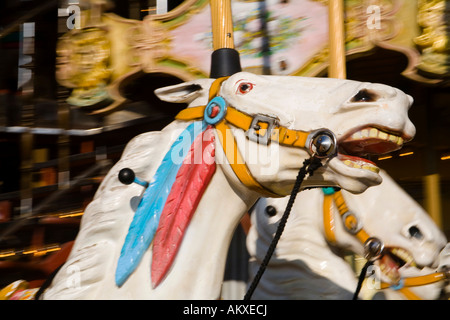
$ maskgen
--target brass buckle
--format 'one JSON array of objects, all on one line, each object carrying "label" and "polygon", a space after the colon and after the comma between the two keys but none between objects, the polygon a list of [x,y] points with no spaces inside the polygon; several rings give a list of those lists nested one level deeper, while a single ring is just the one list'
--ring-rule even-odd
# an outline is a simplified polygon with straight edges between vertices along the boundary
[{"label": "brass buckle", "polygon": [[[273,127],[279,123],[276,118],[266,116],[257,114],[252,120],[250,127],[246,132],[246,136],[249,140],[266,145],[270,144],[271,138]],[[261,136],[258,132],[261,128],[259,123],[267,123],[268,125],[265,135]]]}]

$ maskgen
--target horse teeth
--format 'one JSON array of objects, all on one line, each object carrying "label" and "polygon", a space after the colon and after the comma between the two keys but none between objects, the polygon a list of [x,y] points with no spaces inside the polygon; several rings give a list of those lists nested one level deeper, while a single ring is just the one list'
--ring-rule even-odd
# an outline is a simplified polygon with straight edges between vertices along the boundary
[{"label": "horse teeth", "polygon": [[362,139],[362,135],[361,131],[359,131],[355,132],[352,136],[353,141],[354,140],[358,140]]},{"label": "horse teeth", "polygon": [[380,169],[377,167],[370,165],[363,165],[362,168],[363,169],[369,170],[376,173],[379,173]]},{"label": "horse teeth", "polygon": [[353,161],[349,160],[344,160],[343,163],[347,166],[353,168],[369,170],[376,173],[379,173],[380,169],[378,167],[368,164],[359,164]]},{"label": "horse teeth", "polygon": [[360,131],[361,133],[362,138],[368,138],[369,136],[369,131],[368,129],[364,129]]},{"label": "horse teeth", "polygon": [[382,131],[379,131],[378,134],[378,138],[384,140],[386,140],[388,138],[388,134]]},{"label": "horse teeth", "polygon": [[389,141],[396,143],[398,142],[398,139],[399,137],[395,135],[389,135]]},{"label": "horse teeth", "polygon": [[378,137],[378,130],[374,128],[371,128],[369,132],[369,137],[376,138]]},{"label": "horse teeth", "polygon": [[353,140],[361,140],[367,138],[376,138],[381,140],[388,141],[395,143],[399,145],[403,145],[403,138],[393,134],[389,134],[376,128],[366,128],[353,133],[350,139]]},{"label": "horse teeth", "polygon": [[416,266],[416,265],[413,258],[409,252],[401,248],[394,248],[390,250],[392,251],[391,252],[403,260],[407,265],[412,266]]}]

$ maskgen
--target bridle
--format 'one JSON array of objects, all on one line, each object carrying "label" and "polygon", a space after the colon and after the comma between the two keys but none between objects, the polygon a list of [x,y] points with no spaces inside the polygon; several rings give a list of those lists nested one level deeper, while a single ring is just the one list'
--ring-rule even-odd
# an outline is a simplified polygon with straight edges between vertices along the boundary
[{"label": "bridle", "polygon": [[[339,189],[330,187],[331,188],[322,188],[324,194],[323,209],[323,220],[325,237],[328,242],[332,244],[337,244],[336,236],[334,232],[335,226],[335,220],[333,207],[336,206],[343,223],[345,230],[357,238],[364,248],[364,258],[373,262],[381,258],[384,253],[384,243],[378,238],[370,236],[364,229],[361,222],[356,214],[349,209],[341,192]],[[437,272],[430,274],[421,276],[401,278],[397,284],[393,284],[382,282],[380,284],[380,289],[391,289],[401,292],[408,300],[421,300],[421,298],[412,292],[409,288],[419,286],[426,285],[449,279],[448,269],[442,272]]]},{"label": "bridle", "polygon": [[[208,103],[207,105],[186,108],[178,113],[175,119],[184,121],[203,120],[208,124],[214,126],[218,133],[218,136],[229,164],[241,183],[250,189],[258,192],[264,196],[269,197],[284,197],[261,185],[254,177],[251,173],[240,152],[235,138],[230,127],[230,125],[245,131],[246,137],[250,140],[265,145],[275,142],[281,145],[306,149],[309,153],[317,158],[327,158],[335,155],[337,148],[337,143],[335,135],[329,129],[320,129],[308,132],[297,130],[292,130],[280,125],[277,118],[267,116],[262,114],[250,115],[241,111],[230,105],[226,101],[219,93],[221,84],[230,77],[222,77],[215,80],[210,87]],[[232,148],[229,147],[229,141],[231,141]]]}]

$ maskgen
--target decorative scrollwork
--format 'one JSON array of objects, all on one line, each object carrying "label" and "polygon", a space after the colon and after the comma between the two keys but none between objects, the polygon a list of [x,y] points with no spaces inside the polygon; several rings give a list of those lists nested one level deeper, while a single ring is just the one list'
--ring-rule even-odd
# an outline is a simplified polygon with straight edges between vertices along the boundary
[{"label": "decorative scrollwork", "polygon": [[169,55],[170,46],[170,38],[166,29],[161,24],[161,22],[155,21],[149,14],[144,20],[144,21],[129,29],[128,34],[128,42],[131,48],[130,51],[130,59],[129,61],[131,67],[140,66],[144,72],[150,72],[155,67],[156,63]]},{"label": "decorative scrollwork", "polygon": [[419,72],[427,76],[443,78],[444,77],[448,78],[450,75],[450,41],[449,37],[450,27],[450,5],[449,1],[443,0],[418,0],[418,23],[422,30],[422,34],[413,40],[422,52],[421,61],[418,67]]},{"label": "decorative scrollwork", "polygon": [[77,30],[75,29],[61,38],[58,44],[57,53],[57,67],[56,76],[59,82],[63,85],[70,88],[74,88],[68,100],[70,104],[82,107],[94,105],[108,98],[106,87],[108,83],[112,72],[109,67],[110,53],[110,43],[105,29],[94,27],[90,27]]},{"label": "decorative scrollwork", "polygon": [[[391,0],[378,0],[368,1],[346,0],[346,6],[345,27],[347,48],[351,49],[356,46],[366,46],[389,40],[395,37],[399,32],[400,27],[394,16],[399,8],[399,1]],[[378,14],[377,23],[373,25],[369,25],[371,12],[367,10],[372,7],[378,9],[372,13],[374,14]]]}]

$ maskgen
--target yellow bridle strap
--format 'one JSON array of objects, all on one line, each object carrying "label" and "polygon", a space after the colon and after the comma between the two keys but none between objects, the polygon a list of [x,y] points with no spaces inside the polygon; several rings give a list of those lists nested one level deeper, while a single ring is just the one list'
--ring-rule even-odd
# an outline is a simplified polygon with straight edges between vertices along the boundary
[{"label": "yellow bridle strap", "polygon": [[[269,129],[269,124],[263,120],[254,121],[255,117],[247,114],[228,105],[225,120],[232,125],[245,131],[248,131],[253,125],[258,127],[254,132],[263,138],[267,133],[267,129]],[[282,145],[304,148],[309,134],[309,132],[289,129],[285,127],[277,125],[274,125],[271,129],[269,139]],[[174,119],[187,121],[188,120],[198,120],[203,118],[206,106],[199,106],[182,109]],[[212,94],[215,90],[210,90],[210,98]],[[214,81],[213,85],[217,83]]]},{"label": "yellow bridle strap", "polygon": [[204,113],[206,106],[200,106],[196,107],[193,107],[181,110],[175,117],[176,120],[188,121],[195,120],[199,120],[203,118],[204,117]]},{"label": "yellow bridle strap", "polygon": [[[236,141],[229,126],[228,126],[224,120],[215,125],[218,132],[218,136],[224,150],[229,163],[233,171],[236,175],[240,182],[250,189],[258,192],[267,197],[279,197],[281,196],[267,189],[257,182],[252,175],[249,170],[240,152]],[[232,144],[231,144],[227,141],[232,141]]]},{"label": "yellow bridle strap", "polygon": [[[304,148],[306,145],[306,141],[309,134],[310,133],[302,131],[289,129],[282,126],[275,125],[272,129],[270,135],[270,140],[283,145]],[[228,105],[225,120],[232,125],[245,131],[248,131],[251,127],[254,117],[253,117]],[[203,118],[206,106],[189,107],[182,110],[176,115],[175,119],[187,121],[188,120],[198,120]],[[259,129],[254,131],[261,137],[266,135],[269,124],[263,121],[258,121],[254,124],[260,127]]]},{"label": "yellow bridle strap", "polygon": [[409,289],[407,288],[406,288],[402,288],[398,290],[401,293],[409,300],[423,300]]},{"label": "yellow bridle strap", "polygon": [[[198,107],[193,107],[184,109],[179,112],[174,119],[186,121],[197,120],[201,119],[204,117],[204,113],[206,106],[196,106]],[[211,86],[209,92],[209,101],[215,97],[219,93],[220,87],[223,81],[224,81],[229,77],[222,77],[217,79],[211,84]]]},{"label": "yellow bridle strap", "polygon": [[[332,211],[333,209],[332,204],[329,204],[330,201],[334,200],[338,210],[341,217],[344,217],[349,210],[344,199],[342,194],[340,190],[335,192],[331,195],[325,195],[324,202],[324,223],[325,233],[326,237],[332,241],[336,241],[334,233],[334,220],[332,224],[326,221],[331,220],[333,216]],[[347,215],[343,222],[346,228],[350,230],[356,227],[358,223],[357,218],[353,215]],[[361,228],[361,229],[356,232],[355,235],[363,245],[370,236]],[[326,212],[327,209],[330,212]]]},{"label": "yellow bridle strap", "polygon": [[227,113],[225,117],[225,120],[234,126],[243,130],[246,131],[250,128],[253,118],[250,116],[232,107],[228,106],[227,109]]},{"label": "yellow bridle strap", "polygon": [[336,237],[334,232],[335,228],[335,224],[333,212],[333,204],[334,196],[332,195],[325,195],[324,197],[323,208],[323,220],[325,236],[328,242],[335,244],[336,242]]},{"label": "yellow bridle strap", "polygon": [[[412,277],[404,278],[403,281],[403,287],[412,287],[426,285],[441,281],[445,279],[445,273],[441,272],[437,272],[427,275]],[[382,282],[380,286],[381,286],[381,289],[385,289],[390,287],[393,285],[391,284]]]},{"label": "yellow bridle strap", "polygon": [[221,77],[216,79],[211,85],[209,92],[209,97],[208,101],[212,100],[214,97],[218,95],[222,83],[230,77],[228,76],[224,77]]},{"label": "yellow bridle strap", "polygon": [[[402,279],[403,283],[401,288],[396,290],[404,295],[407,299],[412,300],[423,300],[409,289],[409,287],[413,287],[427,285],[441,281],[446,279],[446,274],[442,272],[437,272],[427,275],[414,277],[410,277]],[[395,285],[390,284],[388,283],[382,282],[380,286],[380,290],[381,289],[393,288],[395,291]]]}]

